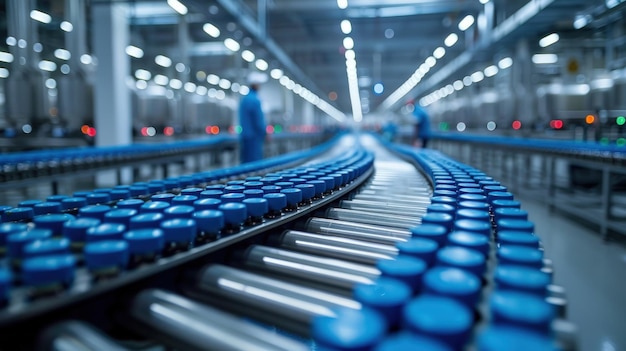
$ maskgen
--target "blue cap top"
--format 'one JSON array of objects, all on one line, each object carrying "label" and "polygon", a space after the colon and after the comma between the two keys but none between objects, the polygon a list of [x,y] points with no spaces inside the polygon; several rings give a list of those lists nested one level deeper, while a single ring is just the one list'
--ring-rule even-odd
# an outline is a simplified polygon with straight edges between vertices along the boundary
[{"label": "blue cap top", "polygon": [[485,211],[489,211],[489,207],[490,207],[488,203],[483,201],[477,201],[463,200],[458,203],[458,208],[461,209],[465,208],[466,209],[472,209]]},{"label": "blue cap top", "polygon": [[512,193],[504,191],[493,191],[488,193],[488,196],[489,202],[493,202],[495,200],[514,200],[514,197]]},{"label": "blue cap top", "polygon": [[34,241],[48,239],[52,237],[52,231],[48,229],[38,229],[36,228],[29,231],[25,231],[12,233],[7,236],[7,255],[12,258],[21,258],[23,255],[23,247],[29,243]]},{"label": "blue cap top", "polygon": [[244,184],[245,182],[245,180],[232,180],[227,182],[227,186],[239,186]]},{"label": "blue cap top", "polygon": [[446,227],[436,224],[422,224],[419,226],[417,226],[410,229],[413,237],[418,237],[430,239],[436,242],[441,246],[445,245],[446,241],[446,236],[448,231]]},{"label": "blue cap top", "polygon": [[478,188],[469,188],[465,187],[463,188],[459,188],[458,191],[459,195],[459,200],[460,199],[462,198],[460,196],[465,195],[475,195],[484,196],[484,192],[482,189]]},{"label": "blue cap top", "polygon": [[149,195],[149,189],[147,185],[146,186],[142,186],[134,185],[135,186],[131,186],[128,190],[129,190],[132,197],[142,196],[147,195]]},{"label": "blue cap top", "polygon": [[164,219],[164,215],[160,213],[146,213],[133,216],[130,221],[129,229],[159,228],[160,222]]},{"label": "blue cap top", "polygon": [[61,203],[59,202],[42,202],[38,204],[36,204],[33,208],[35,216],[36,215],[53,214],[60,213],[61,211]]},{"label": "blue cap top", "polygon": [[403,315],[407,327],[419,334],[424,334],[435,338],[451,346],[455,349],[461,349],[467,341],[469,337],[473,322],[473,315],[471,310],[453,299],[439,296],[427,295],[422,295],[413,300],[405,306]]},{"label": "blue cap top", "polygon": [[482,187],[488,194],[492,192],[506,192],[507,190],[507,188],[503,186],[499,185],[483,185]]},{"label": "blue cap top", "polygon": [[34,210],[30,207],[15,207],[17,208],[12,208],[5,211],[1,216],[3,222],[9,222],[28,221],[32,219],[34,215]]},{"label": "blue cap top", "polygon": [[192,218],[193,213],[195,210],[193,206],[181,205],[172,205],[164,210],[163,214],[166,219],[183,218]]},{"label": "blue cap top", "polygon": [[454,267],[466,270],[471,273],[472,273],[479,277],[484,273],[486,266],[485,258],[484,254],[478,251],[458,246],[449,246],[439,250],[437,254],[437,265],[443,266]]},{"label": "blue cap top", "polygon": [[447,204],[452,206],[456,208],[457,206],[457,202],[456,198],[447,196],[434,196],[432,197],[431,198],[431,204],[439,204],[437,203],[443,204]]},{"label": "blue cap top", "polygon": [[151,201],[156,202],[165,202],[169,204],[171,204],[172,200],[176,195],[169,193],[164,193],[160,194],[156,194],[150,197]]},{"label": "blue cap top", "polygon": [[112,240],[108,241],[102,241],[85,244],[84,251],[85,262],[88,269],[93,270],[115,266],[122,267],[122,268],[127,266],[129,258],[129,254],[128,243],[123,240]]},{"label": "blue cap top", "polygon": [[366,306],[376,310],[382,314],[390,325],[396,325],[400,322],[402,308],[410,299],[412,295],[412,291],[410,287],[399,280],[381,277],[374,281],[374,284],[357,284],[353,289],[353,296],[355,300]]},{"label": "blue cap top", "polygon": [[376,264],[376,266],[384,276],[397,279],[404,282],[415,291],[418,291],[421,287],[422,276],[427,271],[427,265],[422,259],[409,256],[399,255],[393,260],[379,260]]},{"label": "blue cap top", "polygon": [[245,180],[246,182],[259,181],[264,177],[258,176],[248,176],[250,177],[246,177]]},{"label": "blue cap top", "polygon": [[242,185],[229,185],[224,188],[224,193],[228,194],[233,193],[243,193],[244,190],[246,190],[246,187]]},{"label": "blue cap top", "polygon": [[553,307],[542,298],[535,295],[525,293],[510,291],[496,291],[491,295],[490,302],[490,306],[494,324],[505,324],[528,328],[543,332],[547,332],[554,317],[554,312]]},{"label": "blue cap top", "polygon": [[130,218],[136,215],[138,211],[134,209],[122,208],[120,209],[114,209],[108,212],[104,216],[104,223],[116,223],[123,224],[128,227],[130,222]]},{"label": "blue cap top", "polygon": [[302,201],[302,192],[300,189],[296,188],[290,188],[286,189],[282,189],[280,192],[286,196],[287,204],[291,206],[295,206]]},{"label": "blue cap top", "polygon": [[172,219],[161,222],[161,228],[163,231],[165,242],[191,242],[195,239],[196,233],[196,224],[195,220],[191,219]]},{"label": "blue cap top", "polygon": [[311,327],[312,329],[311,334],[314,340],[322,347],[326,347],[336,350],[368,350],[381,340],[384,336],[387,330],[387,325],[384,318],[377,312],[368,308],[357,310],[344,308],[335,310],[335,317],[323,316],[318,316],[313,319]]},{"label": "blue cap top", "polygon": [[217,209],[222,202],[221,200],[213,198],[201,198],[203,199],[196,200],[193,205],[196,210],[197,211],[208,210],[213,209],[213,210]]},{"label": "blue cap top", "polygon": [[79,218],[77,219],[71,220],[64,223],[63,228],[63,236],[67,237],[73,242],[84,242],[86,239],[86,233],[88,229],[97,226],[102,222],[98,219],[94,218]]},{"label": "blue cap top", "polygon": [[318,180],[326,182],[325,183],[326,189],[327,191],[330,190],[334,189],[336,185],[335,184],[335,180],[333,177],[325,176],[321,176],[323,177],[319,177]]},{"label": "blue cap top", "polygon": [[15,233],[25,231],[28,229],[28,225],[24,223],[13,223],[9,222],[11,223],[1,223],[0,226],[0,245],[3,246],[6,244],[6,240],[7,236],[13,233]]},{"label": "blue cap top", "polygon": [[528,212],[524,210],[517,208],[509,208],[503,207],[505,208],[496,208],[494,211],[494,216],[497,221],[504,219],[509,219],[528,220]]},{"label": "blue cap top", "polygon": [[262,198],[265,193],[263,190],[259,189],[247,189],[242,193],[244,194],[246,199],[251,198]]},{"label": "blue cap top", "polygon": [[165,243],[164,234],[161,229],[153,228],[155,229],[138,229],[129,231],[124,234],[124,238],[128,244],[130,254],[144,254],[159,253],[164,247]]},{"label": "blue cap top", "polygon": [[271,193],[279,193],[282,188],[278,186],[274,185],[266,185],[261,188],[266,194]]},{"label": "blue cap top", "polygon": [[508,245],[512,245],[527,246],[533,248],[539,248],[540,239],[532,233],[517,231],[513,231],[506,230],[498,232],[498,242],[503,246]]},{"label": "blue cap top", "polygon": [[155,194],[156,193],[162,192],[166,190],[166,187],[164,183],[162,182],[153,181],[147,184],[149,193]]},{"label": "blue cap top", "polygon": [[509,245],[498,248],[497,255],[499,264],[514,264],[537,268],[541,268],[543,265],[543,252],[537,249],[523,246]]},{"label": "blue cap top", "polygon": [[260,181],[247,181],[242,185],[247,189],[258,189],[260,190],[264,185],[264,183]]},{"label": "blue cap top", "polygon": [[546,336],[529,330],[507,326],[490,326],[478,336],[478,347],[477,351],[500,351],[504,350],[511,351],[555,351],[559,350],[554,345],[553,340]]},{"label": "blue cap top", "polygon": [[496,269],[494,277],[498,289],[505,290],[514,290],[526,292],[541,296],[545,296],[547,291],[547,286],[551,283],[551,279],[549,275],[539,270],[532,268],[522,266],[508,265],[499,265]]},{"label": "blue cap top", "polygon": [[288,181],[294,183],[294,187],[300,184],[302,184],[306,183],[306,180],[301,178],[289,178]]},{"label": "blue cap top", "polygon": [[86,242],[94,242],[106,240],[115,240],[122,239],[126,228],[125,224],[113,223],[104,223],[94,227],[87,229],[86,234]]},{"label": "blue cap top", "polygon": [[262,178],[258,181],[260,181],[265,185],[273,185],[277,182],[283,179],[281,178],[283,177],[271,177],[267,176]]},{"label": "blue cap top", "polygon": [[318,180],[310,180],[305,184],[309,184],[314,186],[315,196],[319,196],[323,194],[326,190],[326,184],[324,181]]},{"label": "blue cap top", "polygon": [[224,203],[240,203],[247,197],[242,193],[228,193],[220,196],[220,200]]},{"label": "blue cap top", "polygon": [[435,267],[426,272],[423,280],[425,292],[430,292],[439,295],[451,297],[456,299],[471,307],[477,303],[479,297],[481,286],[481,281],[477,276],[461,269],[449,267]]},{"label": "blue cap top", "polygon": [[110,197],[108,193],[100,193],[94,192],[92,193],[87,195],[86,198],[87,204],[91,205],[104,204],[110,201]]},{"label": "blue cap top", "polygon": [[63,202],[61,201],[70,197],[66,195],[65,195],[51,195],[46,198],[46,201],[51,202]]},{"label": "blue cap top", "polygon": [[178,205],[193,206],[193,204],[197,199],[198,201],[198,197],[193,195],[179,195],[172,198],[171,203],[173,205]]},{"label": "blue cap top", "polygon": [[128,200],[123,200],[118,202],[116,205],[117,208],[120,209],[126,208],[131,209],[139,210],[140,208],[144,203],[144,201],[139,199],[126,199]]},{"label": "blue cap top", "polygon": [[464,208],[462,209],[457,210],[456,214],[456,218],[457,220],[464,219],[469,219],[482,221],[486,221],[486,222],[490,221],[490,214],[488,211],[469,209]]},{"label": "blue cap top", "polygon": [[297,184],[294,188],[301,190],[302,194],[302,199],[306,201],[310,200],[315,194],[315,189],[314,185],[308,184]]},{"label": "blue cap top", "polygon": [[285,181],[280,181],[282,182],[277,182],[273,185],[281,187],[281,189],[283,189],[292,188],[294,185],[294,183]]},{"label": "blue cap top", "polygon": [[209,189],[202,192],[199,197],[202,198],[213,198],[218,199],[224,194],[222,190],[213,189]]},{"label": "blue cap top", "polygon": [[63,255],[54,255],[37,257],[25,259],[22,265],[22,279],[25,285],[34,286],[46,285],[56,283],[70,284],[74,278],[76,260],[72,254],[65,254]]},{"label": "blue cap top", "polygon": [[32,208],[36,205],[43,202],[40,200],[31,199],[27,200],[24,200],[18,203],[18,207]]},{"label": "blue cap top", "polygon": [[227,203],[220,205],[218,209],[223,212],[224,218],[224,223],[237,226],[242,224],[246,220],[247,216],[247,209],[245,204],[239,203]]},{"label": "blue cap top", "polygon": [[485,257],[488,255],[490,248],[490,240],[487,236],[480,234],[471,232],[463,231],[454,231],[448,235],[448,241],[449,245],[459,246],[475,250],[482,253]]},{"label": "blue cap top", "polygon": [[213,184],[211,185],[207,185],[205,188],[205,190],[218,190],[223,191],[226,185],[222,184]]},{"label": "blue cap top", "polygon": [[400,242],[396,244],[397,250],[398,248],[400,254],[405,255],[416,257],[421,259],[429,266],[434,263],[436,253],[439,245],[436,241],[422,237],[413,237],[408,240],[404,242]]},{"label": "blue cap top", "polygon": [[28,258],[46,255],[63,254],[70,253],[70,240],[66,238],[62,238],[58,239],[49,239],[39,240],[31,242],[23,247],[23,256]]},{"label": "blue cap top", "polygon": [[453,349],[436,339],[427,336],[423,336],[404,331],[393,334],[387,337],[372,350],[375,351],[413,351],[417,350],[440,351],[452,351]]},{"label": "blue cap top", "polygon": [[167,202],[163,201],[149,201],[144,203],[143,203],[140,208],[140,213],[144,214],[145,213],[161,213],[161,214],[171,205]]},{"label": "blue cap top", "polygon": [[196,222],[198,230],[211,233],[217,233],[223,228],[224,224],[224,216],[222,212],[217,210],[203,210],[194,213],[193,218]]},{"label": "blue cap top", "polygon": [[62,235],[63,227],[64,223],[70,220],[75,219],[75,217],[69,214],[48,214],[34,217],[33,221],[36,228],[50,229],[53,233],[54,236],[58,236]]},{"label": "blue cap top", "polygon": [[484,235],[489,237],[491,234],[491,222],[483,220],[478,220],[463,219],[455,221],[454,226],[454,231],[467,231]]},{"label": "blue cap top", "polygon": [[498,231],[502,230],[506,230],[521,231],[532,233],[534,230],[534,223],[530,221],[526,220],[510,219],[502,219],[497,221]]},{"label": "blue cap top", "polygon": [[461,188],[480,188],[480,185],[474,182],[459,182],[461,183],[457,183],[458,187]]},{"label": "blue cap top", "polygon": [[444,190],[457,191],[458,187],[456,185],[448,184],[436,184],[435,189],[440,190]]},{"label": "blue cap top", "polygon": [[268,204],[269,210],[274,211],[281,211],[286,207],[287,203],[287,199],[285,194],[279,193],[271,193],[269,194],[265,194],[264,197],[268,202]]},{"label": "blue cap top", "polygon": [[464,193],[460,195],[459,194],[458,201],[468,201],[483,202],[487,202],[487,197],[483,195],[479,194],[468,193]]},{"label": "blue cap top", "polygon": [[[205,189],[194,187],[190,188],[182,189],[180,193],[180,196],[194,196],[199,197],[200,195],[204,190]],[[177,198],[173,199],[176,200],[176,199]]]},{"label": "blue cap top", "polygon": [[454,206],[448,204],[438,203],[433,203],[427,207],[427,213],[435,212],[446,213],[450,215],[454,215],[456,210]]},{"label": "blue cap top", "polygon": [[112,190],[109,194],[111,200],[115,200],[115,201],[128,199],[130,196],[130,191],[125,189],[114,189],[116,190]]},{"label": "blue cap top", "polygon": [[105,213],[111,210],[111,207],[104,205],[89,205],[91,206],[86,206],[79,209],[78,216],[82,218],[96,218],[102,221],[104,218]]},{"label": "blue cap top", "polygon": [[421,221],[422,224],[435,224],[440,225],[445,227],[447,231],[450,231],[452,227],[454,218],[452,215],[444,213],[436,212],[426,213],[422,218]]},{"label": "blue cap top", "polygon": [[268,201],[264,198],[251,198],[243,200],[243,203],[247,208],[248,215],[254,217],[261,217],[265,215],[268,211]]},{"label": "blue cap top", "polygon": [[0,267],[0,301],[5,301],[9,299],[9,294],[11,290],[12,285],[13,277],[11,270],[5,267]]},{"label": "blue cap top", "polygon": [[492,206],[495,208],[501,208],[505,207],[510,208],[519,208],[521,207],[521,203],[519,201],[515,200],[503,200],[497,199],[492,202]]},{"label": "blue cap top", "polygon": [[436,190],[433,192],[433,196],[438,197],[442,196],[445,197],[450,197],[455,198],[458,196],[457,191],[446,190],[440,189],[441,190]]}]

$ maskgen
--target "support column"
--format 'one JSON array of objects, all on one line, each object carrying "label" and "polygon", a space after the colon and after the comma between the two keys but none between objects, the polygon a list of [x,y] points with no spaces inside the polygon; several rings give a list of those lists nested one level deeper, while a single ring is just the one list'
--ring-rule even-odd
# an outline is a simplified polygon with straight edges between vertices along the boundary
[{"label": "support column", "polygon": [[[103,146],[127,145],[132,143],[132,133],[131,106],[130,91],[125,83],[130,71],[130,60],[124,51],[129,41],[129,29],[127,15],[127,5],[120,3],[112,3],[94,2],[92,6],[92,34],[93,52],[98,61],[98,65],[94,82],[94,106],[96,134],[96,146]],[[115,171],[100,173],[97,178],[98,186],[108,186],[116,183]],[[124,182],[130,179],[130,172],[123,172],[122,178]]]}]

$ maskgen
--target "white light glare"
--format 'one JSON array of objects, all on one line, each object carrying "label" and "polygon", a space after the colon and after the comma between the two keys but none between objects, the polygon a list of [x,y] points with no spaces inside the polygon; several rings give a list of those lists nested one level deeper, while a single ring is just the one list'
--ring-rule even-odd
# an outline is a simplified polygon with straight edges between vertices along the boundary
[{"label": "white light glare", "polygon": [[483,72],[480,71],[476,71],[478,72],[475,72],[470,76],[473,83],[477,83],[483,80],[485,76],[484,76]]},{"label": "white light glare", "polygon": [[444,43],[447,47],[450,47],[457,43],[459,38],[458,39],[458,35],[455,33],[451,33],[445,38]]},{"label": "white light glare", "polygon": [[337,6],[341,9],[346,9],[348,6],[348,0],[337,0]]},{"label": "white light glare", "polygon": [[257,61],[256,59],[255,65],[257,68],[258,69],[262,71],[266,71],[267,70],[269,66],[267,62],[266,61],[262,59],[258,59]]},{"label": "white light glare", "polygon": [[498,67],[501,69],[505,69],[511,67],[513,63],[513,60],[509,57],[505,57],[498,62]]},{"label": "white light glare", "polygon": [[351,22],[348,20],[342,20],[340,25],[342,33],[347,35],[347,34],[351,33],[352,29]]},{"label": "white light glare", "polygon": [[224,40],[224,45],[230,50],[234,52],[238,51],[240,49],[240,45],[238,42],[231,38],[228,38]]},{"label": "white light glare", "polygon": [[132,57],[137,58],[142,58],[144,55],[144,51],[140,48],[132,45],[128,45],[125,50],[126,54]]},{"label": "white light glare", "polygon": [[487,4],[490,0],[480,0],[478,1],[482,4]]},{"label": "white light glare", "polygon": [[459,122],[456,127],[457,131],[462,132],[466,130],[466,124],[463,122]]},{"label": "white light glare", "polygon": [[270,76],[274,79],[280,79],[283,75],[283,71],[279,69],[272,69],[270,73]]},{"label": "white light glare", "polygon": [[169,86],[173,89],[181,89],[183,85],[182,81],[181,81],[177,79],[171,79],[169,83]]},{"label": "white light glare", "polygon": [[186,15],[188,11],[187,7],[178,0],[167,0],[167,4],[178,13],[181,15]]},{"label": "white light glare", "polygon": [[62,49],[56,49],[54,52],[54,56],[59,59],[62,60],[68,60],[71,58],[71,54],[68,50]]},{"label": "white light glare", "polygon": [[430,68],[434,67],[436,64],[436,60],[432,55],[425,60],[425,64]]},{"label": "white light glare", "polygon": [[559,41],[560,38],[558,34],[557,33],[553,33],[546,36],[539,40],[539,46],[543,48],[547,47],[554,44]]},{"label": "white light glare", "polygon": [[45,82],[45,86],[49,89],[56,89],[57,85],[57,84],[56,80],[52,79],[53,78],[48,78]]},{"label": "white light glare", "polygon": [[214,85],[218,85],[220,80],[220,77],[214,74],[209,74],[206,79],[208,83]]},{"label": "white light glare", "polygon": [[497,127],[496,123],[493,121],[491,121],[487,123],[487,129],[490,131],[494,131]]},{"label": "white light glare", "polygon": [[93,59],[90,55],[86,54],[82,54],[80,58],[81,63],[85,64],[83,65],[88,65],[93,63]]},{"label": "white light glare", "polygon": [[343,39],[343,46],[348,50],[350,50],[354,48],[354,42],[352,38],[351,37],[347,37]]},{"label": "white light glare", "polygon": [[580,29],[584,27],[590,22],[591,22],[591,16],[587,15],[577,15],[574,20],[573,25],[575,29]]},{"label": "white light glare", "polygon": [[255,59],[255,54],[249,50],[245,50],[243,51],[242,51],[241,55],[244,60],[248,62],[253,62]]},{"label": "white light glare", "polygon": [[157,65],[164,67],[169,67],[173,64],[172,63],[171,59],[163,55],[157,55],[154,60]]},{"label": "white light glare", "polygon": [[50,15],[41,11],[36,10],[32,10],[30,13],[30,18],[39,22],[47,24],[51,22],[52,19]]},{"label": "white light glare", "polygon": [[184,64],[179,62],[175,66],[176,71],[180,73],[181,73],[185,72],[186,66]]},{"label": "white light glare", "polygon": [[532,56],[532,62],[536,64],[553,64],[558,62],[558,56],[555,54],[536,54]]},{"label": "white light glare", "polygon": [[151,73],[148,71],[144,69],[139,69],[135,71],[135,78],[141,80],[150,80],[151,78]]},{"label": "white light glare", "polygon": [[154,79],[153,79],[156,84],[164,86],[168,84],[169,80],[169,78],[163,75],[159,75],[161,74],[154,76]]},{"label": "white light glare", "polygon": [[4,62],[9,63],[13,62],[14,58],[14,57],[11,53],[5,52],[1,52],[0,50],[0,62]]},{"label": "white light glare", "polygon": [[231,81],[228,80],[223,78],[224,79],[220,79],[219,83],[219,87],[223,89],[229,89],[231,86]]},{"label": "white light glare", "polygon": [[9,76],[9,72],[8,69],[4,68],[0,68],[0,78],[7,78]]},{"label": "white light glare", "polygon": [[355,60],[356,56],[354,50],[346,50],[345,54],[344,55],[347,61],[348,60]]},{"label": "white light glare", "polygon": [[66,32],[70,32],[73,31],[73,27],[72,23],[71,23],[67,21],[62,21],[60,24],[60,29]]},{"label": "white light glare", "polygon": [[462,81],[460,80],[458,80],[453,83],[453,88],[457,91],[459,91],[463,89],[464,87],[464,85]]},{"label": "white light glare", "polygon": [[492,77],[496,75],[499,71],[498,67],[495,65],[491,65],[484,69],[484,75],[487,77]]},{"label": "white light glare", "polygon": [[56,70],[57,66],[55,62],[45,60],[41,60],[38,65],[39,69],[46,71],[52,72]]},{"label": "white light glare", "polygon": [[436,59],[440,59],[445,56],[446,52],[445,48],[441,47],[439,47],[434,50],[433,55]]},{"label": "white light glare", "polygon": [[465,31],[471,27],[474,23],[475,20],[473,16],[471,15],[467,15],[460,21],[458,26],[459,30],[464,31]]},{"label": "white light glare", "polygon": [[203,30],[210,36],[214,38],[215,38],[219,37],[220,33],[220,31],[217,27],[210,23],[205,23],[203,26]]}]

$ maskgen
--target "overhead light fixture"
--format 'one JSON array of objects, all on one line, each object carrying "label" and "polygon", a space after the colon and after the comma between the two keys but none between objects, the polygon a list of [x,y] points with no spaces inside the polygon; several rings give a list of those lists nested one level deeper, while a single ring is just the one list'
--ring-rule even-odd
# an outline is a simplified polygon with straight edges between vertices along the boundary
[{"label": "overhead light fixture", "polygon": [[341,9],[346,9],[348,6],[348,0],[337,0],[337,6]]},{"label": "overhead light fixture", "polygon": [[343,40],[343,45],[345,49],[350,50],[354,48],[354,42],[352,38],[350,37],[345,37]]},{"label": "overhead light fixture", "polygon": [[464,31],[465,31],[471,27],[474,23],[475,21],[474,16],[470,15],[466,15],[459,23],[458,26],[459,30]]},{"label": "overhead light fixture", "polygon": [[463,89],[464,87],[464,85],[462,81],[460,80],[458,80],[453,83],[453,88],[457,91],[459,91]]},{"label": "overhead light fixture", "polygon": [[249,62],[253,62],[255,59],[255,54],[249,50],[244,50],[243,52],[242,50],[241,56],[245,61]]},{"label": "overhead light fixture", "polygon": [[0,62],[4,62],[9,63],[13,62],[14,58],[14,57],[11,53],[5,52],[1,52],[0,50]]},{"label": "overhead light fixture", "polygon": [[436,64],[436,60],[437,61],[433,56],[429,56],[425,61],[425,63],[429,68],[433,68]]},{"label": "overhead light fixture", "polygon": [[266,61],[262,59],[258,59],[257,61],[256,59],[255,65],[259,70],[263,71],[267,70],[269,66],[267,62]]},{"label": "overhead light fixture", "polygon": [[473,83],[477,83],[483,80],[485,76],[483,72],[482,71],[478,71],[476,72],[475,72],[470,76]]},{"label": "overhead light fixture", "polygon": [[574,20],[573,25],[574,28],[578,30],[584,27],[591,22],[592,19],[591,16],[587,15],[577,15]]},{"label": "overhead light fixture", "polygon": [[68,60],[71,58],[71,54],[68,50],[62,49],[56,49],[54,52],[54,56],[59,59],[62,60]]},{"label": "overhead light fixture", "polygon": [[505,57],[498,62],[498,67],[501,69],[506,69],[512,66],[513,62],[513,60],[509,57]]},{"label": "overhead light fixture", "polygon": [[164,86],[168,84],[169,80],[169,78],[163,75],[159,74],[157,75],[155,75],[153,79],[156,84],[159,85]]},{"label": "overhead light fixture", "polygon": [[445,56],[446,51],[445,48],[441,47],[439,47],[434,50],[433,55],[436,59],[440,59]]},{"label": "overhead light fixture", "polygon": [[351,22],[348,20],[342,20],[340,25],[342,33],[348,35],[352,30]]},{"label": "overhead light fixture", "polygon": [[94,63],[94,60],[91,55],[87,54],[83,54],[82,56],[81,54],[80,60],[82,64],[87,65]]},{"label": "overhead light fixture", "polygon": [[140,48],[132,45],[128,45],[125,50],[126,54],[132,57],[137,58],[142,58],[144,55],[144,51]]},{"label": "overhead light fixture", "polygon": [[491,1],[489,0],[480,0],[478,1],[482,4],[486,4]]},{"label": "overhead light fixture", "polygon": [[7,78],[9,76],[9,72],[8,69],[4,68],[0,68],[0,78]]},{"label": "overhead light fixture", "polygon": [[532,62],[536,64],[553,64],[558,62],[558,56],[555,54],[536,54],[532,56]]},{"label": "overhead light fixture", "polygon": [[38,64],[39,69],[43,70],[44,71],[52,72],[56,70],[57,66],[54,62],[46,60],[41,60]]},{"label": "overhead light fixture", "polygon": [[346,50],[345,54],[344,55],[347,61],[348,60],[354,60],[356,56],[355,51],[350,49],[351,50]]},{"label": "overhead light fixture", "polygon": [[32,10],[30,13],[30,18],[36,21],[46,24],[50,23],[52,19],[50,15],[44,12],[37,10]]},{"label": "overhead light fixture", "polygon": [[177,63],[175,66],[175,70],[180,73],[181,73],[185,72],[186,68],[186,66],[182,63]]},{"label": "overhead light fixture", "polygon": [[166,68],[171,66],[172,64],[172,60],[169,58],[163,55],[157,55],[154,60],[157,65],[161,66]]},{"label": "overhead light fixture", "polygon": [[238,42],[231,38],[228,38],[224,40],[224,45],[230,50],[234,52],[238,51],[240,49],[240,45]]},{"label": "overhead light fixture", "polygon": [[539,46],[543,48],[547,47],[554,44],[559,41],[560,38],[558,34],[557,33],[553,33],[546,36],[539,40]]},{"label": "overhead light fixture", "polygon": [[222,78],[219,82],[218,84],[220,88],[225,89],[230,89],[231,85],[232,84],[230,80]]},{"label": "overhead light fixture", "polygon": [[272,69],[270,73],[270,76],[274,79],[280,79],[283,75],[283,71],[279,69]]},{"label": "overhead light fixture", "polygon": [[135,78],[139,80],[146,80],[146,81],[151,79],[151,73],[148,71],[144,69],[139,69],[135,71]]},{"label": "overhead light fixture", "polygon": [[486,77],[492,77],[496,75],[499,71],[498,67],[496,65],[492,65],[487,67],[486,67],[483,72]]},{"label": "overhead light fixture", "polygon": [[62,21],[60,24],[60,29],[66,32],[71,32],[73,29],[73,24],[67,21]]},{"label": "overhead light fixture", "polygon": [[455,33],[451,33],[445,38],[444,43],[447,47],[450,47],[457,43],[459,38],[458,39],[458,35]]},{"label": "overhead light fixture", "polygon": [[178,13],[181,15],[186,15],[188,11],[187,7],[182,3],[178,0],[167,0],[167,4]]},{"label": "overhead light fixture", "polygon": [[206,79],[208,83],[214,85],[218,85],[220,80],[220,77],[214,74],[209,74]]},{"label": "overhead light fixture", "polygon": [[214,38],[216,38],[220,36],[220,30],[214,25],[210,23],[205,23],[203,26],[203,31],[207,33],[210,36]]},{"label": "overhead light fixture", "polygon": [[172,89],[176,89],[177,90],[182,88],[183,86],[183,84],[181,80],[177,79],[171,79],[169,83],[169,85]]}]

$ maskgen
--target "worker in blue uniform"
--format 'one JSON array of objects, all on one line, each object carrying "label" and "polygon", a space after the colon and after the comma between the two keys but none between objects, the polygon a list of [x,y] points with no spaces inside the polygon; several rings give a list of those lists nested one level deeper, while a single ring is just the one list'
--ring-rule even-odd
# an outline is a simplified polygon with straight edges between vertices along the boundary
[{"label": "worker in blue uniform", "polygon": [[415,133],[413,144],[417,146],[418,140],[422,148],[426,148],[431,135],[430,128],[430,119],[426,111],[418,104],[415,104],[413,114],[416,120],[415,129],[414,133]]},{"label": "worker in blue uniform", "polygon": [[264,142],[266,137],[266,124],[260,101],[257,93],[261,84],[268,80],[265,74],[255,72],[248,77],[250,92],[242,98],[239,108],[239,121],[242,128],[240,135],[240,162],[244,163],[256,161],[263,159]]}]

